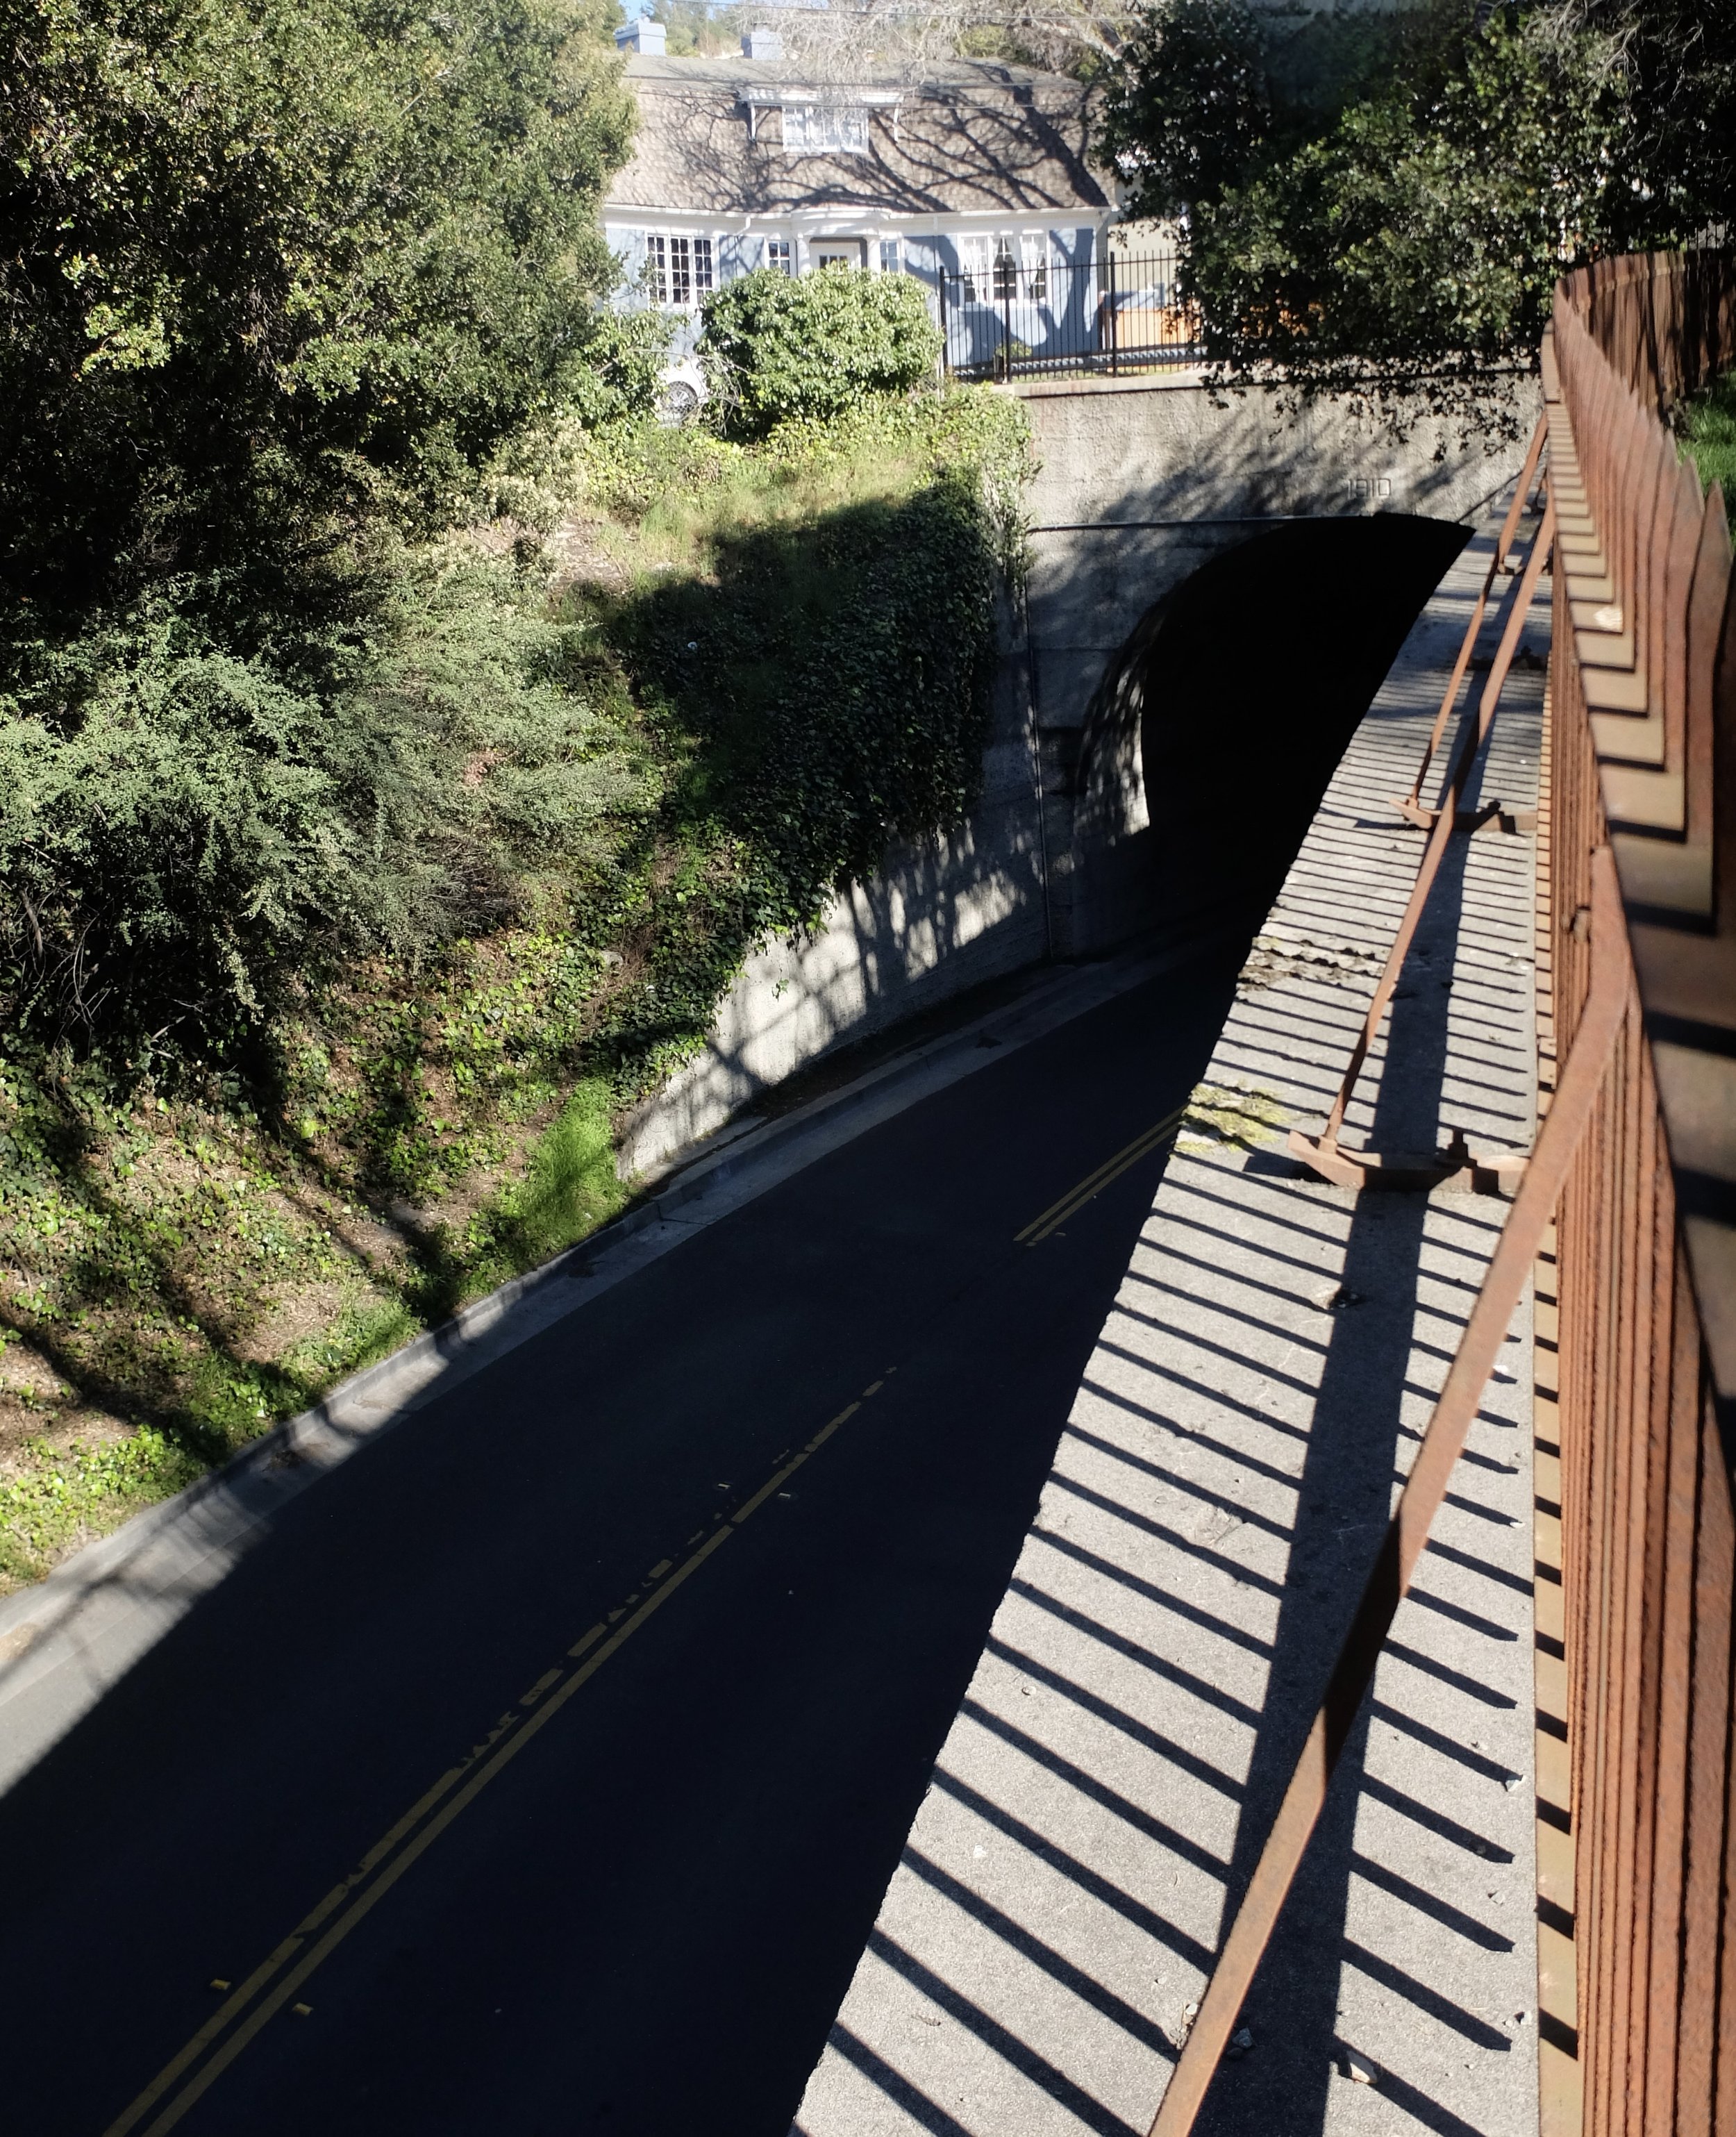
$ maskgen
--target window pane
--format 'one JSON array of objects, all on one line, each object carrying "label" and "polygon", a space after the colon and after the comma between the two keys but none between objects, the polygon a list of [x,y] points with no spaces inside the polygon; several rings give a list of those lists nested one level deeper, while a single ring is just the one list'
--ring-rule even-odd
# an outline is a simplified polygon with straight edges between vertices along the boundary
[{"label": "window pane", "polygon": [[864,153],[868,146],[868,114],[866,107],[817,104],[789,105],[782,107],[784,144],[787,152]]},{"label": "window pane", "polygon": [[661,235],[651,235],[647,240],[647,253],[651,291],[654,301],[660,305],[669,302],[666,240]]},{"label": "window pane", "polygon": [[699,296],[709,292],[713,286],[712,241],[708,238],[698,238],[693,241],[693,280],[695,294]]},{"label": "window pane", "polygon": [[670,302],[676,306],[687,306],[692,299],[692,267],[690,240],[678,236],[669,240],[670,265]]},{"label": "window pane", "polygon": [[881,240],[879,251],[881,272],[896,274],[902,269],[901,242],[897,238]]},{"label": "window pane", "polygon": [[1009,240],[1003,237],[996,241],[994,273],[994,294],[997,301],[1017,295],[1017,268]]},{"label": "window pane", "polygon": [[968,236],[960,238],[959,247],[960,270],[965,279],[963,294],[965,302],[977,302],[985,293],[989,277],[990,259],[989,241],[984,236]]}]

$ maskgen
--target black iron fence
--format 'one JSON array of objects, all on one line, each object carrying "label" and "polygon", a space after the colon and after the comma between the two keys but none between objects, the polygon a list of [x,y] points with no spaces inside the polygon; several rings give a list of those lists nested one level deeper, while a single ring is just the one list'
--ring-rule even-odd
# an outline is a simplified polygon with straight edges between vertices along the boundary
[{"label": "black iron fence", "polygon": [[1137,256],[1107,252],[1087,265],[1059,264],[1050,259],[1014,259],[1005,252],[941,279],[939,298],[946,368],[951,376],[973,380],[1087,373],[1109,375],[1188,365],[1200,358],[1198,314],[1179,296],[1174,252]]}]

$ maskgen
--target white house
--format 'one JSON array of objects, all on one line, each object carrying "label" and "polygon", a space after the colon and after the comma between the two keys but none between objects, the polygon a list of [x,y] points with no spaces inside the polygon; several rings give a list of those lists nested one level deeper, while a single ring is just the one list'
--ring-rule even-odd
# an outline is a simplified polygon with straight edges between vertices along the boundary
[{"label": "white house", "polygon": [[693,321],[677,345],[689,344],[703,297],[724,280],[763,265],[795,274],[838,260],[870,273],[904,272],[921,279],[947,314],[948,345],[955,361],[970,361],[973,310],[1019,299],[1022,311],[1084,309],[1095,301],[1088,273],[1115,213],[1108,178],[1093,162],[1093,93],[1077,81],[987,61],[954,61],[915,78],[866,69],[850,82],[805,82],[784,60],[776,32],[751,31],[738,57],[669,57],[661,25],[642,18],[618,32],[640,111],[635,154],[614,183],[602,210],[605,236],[644,295]]}]

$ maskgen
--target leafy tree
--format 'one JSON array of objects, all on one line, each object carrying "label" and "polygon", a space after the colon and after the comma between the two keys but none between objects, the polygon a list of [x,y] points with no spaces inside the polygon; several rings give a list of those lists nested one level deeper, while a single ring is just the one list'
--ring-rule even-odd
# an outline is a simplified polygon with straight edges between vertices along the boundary
[{"label": "leafy tree", "polygon": [[611,270],[592,212],[630,138],[631,114],[607,33],[608,0],[453,0],[436,11],[368,0],[0,0],[7,90],[0,134],[0,582],[37,606],[71,601],[319,540],[333,513],[347,523],[382,509],[428,526],[450,518],[453,495],[489,448],[575,375]]},{"label": "leafy tree", "polygon": [[511,582],[420,555],[402,539],[446,527],[489,456],[542,409],[579,401],[599,421],[647,403],[658,363],[656,333],[598,312],[614,273],[594,210],[631,134],[605,0],[453,0],[430,12],[395,0],[0,0],[8,94],[0,124],[0,1000],[27,1043],[102,1043],[133,1059],[233,1056],[323,964],[368,946],[407,954],[510,911],[528,868],[562,856],[620,789],[609,741],[567,677],[564,635],[533,618]]},{"label": "leafy tree", "polygon": [[1274,130],[1264,42],[1242,0],[1174,0],[1174,4],[1150,9],[1125,47],[1110,85],[1105,122],[1106,144],[1126,167],[1129,212],[1136,217],[1168,220],[1184,215],[1195,203],[1210,202],[1242,178],[1266,148]]},{"label": "leafy tree", "polygon": [[[1490,8],[1452,0],[1412,12],[1349,58],[1335,94],[1288,82],[1271,32],[1233,0],[1173,0],[1156,9],[1111,93],[1110,132],[1142,208],[1184,217],[1184,275],[1203,313],[1208,348],[1235,372],[1275,363],[1306,387],[1429,385],[1438,398],[1475,391],[1495,363],[1532,358],[1562,266],[1614,245],[1675,239],[1715,209],[1728,143],[1677,117],[1681,98],[1661,94],[1657,12],[1618,0],[1565,7]],[[1703,75],[1716,75],[1711,32],[1699,47]]]},{"label": "leafy tree", "polygon": [[1515,26],[1499,20],[1419,52],[1383,91],[1351,105],[1328,134],[1196,212],[1190,251],[1213,353],[1242,364],[1276,358],[1330,385],[1374,365],[1390,383],[1455,373],[1470,383],[1500,360],[1529,357],[1536,346],[1561,266],[1607,231],[1623,89],[1608,41],[1538,16]]},{"label": "leafy tree", "polygon": [[1622,153],[1624,182],[1612,201],[1612,238],[1625,248],[1729,239],[1736,230],[1736,10],[1725,0],[1567,0],[1565,21],[1616,40],[1628,90],[1627,132]]},{"label": "leafy tree", "polygon": [[1138,218],[1173,219],[1210,202],[1329,132],[1342,110],[1387,75],[1414,27],[1405,12],[1318,14],[1303,10],[1258,11],[1235,0],[1147,0],[1104,83],[1104,145],[1122,168],[1130,212]]},{"label": "leafy tree", "polygon": [[838,265],[795,279],[774,270],[759,270],[725,284],[706,299],[701,347],[722,387],[728,426],[748,436],[762,435],[782,421],[834,416],[870,395],[905,392],[931,372],[940,353],[941,338],[920,284],[907,275],[866,274]]}]

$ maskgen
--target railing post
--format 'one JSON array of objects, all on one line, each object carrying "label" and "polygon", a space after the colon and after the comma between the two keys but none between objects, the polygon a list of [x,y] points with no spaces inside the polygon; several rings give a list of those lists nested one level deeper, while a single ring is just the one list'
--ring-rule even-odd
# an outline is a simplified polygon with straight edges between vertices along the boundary
[{"label": "railing post", "polygon": [[1116,256],[1106,237],[1105,244],[1108,272],[1106,318],[1110,344],[1110,368],[1111,376],[1118,376],[1118,323],[1116,311]]}]

